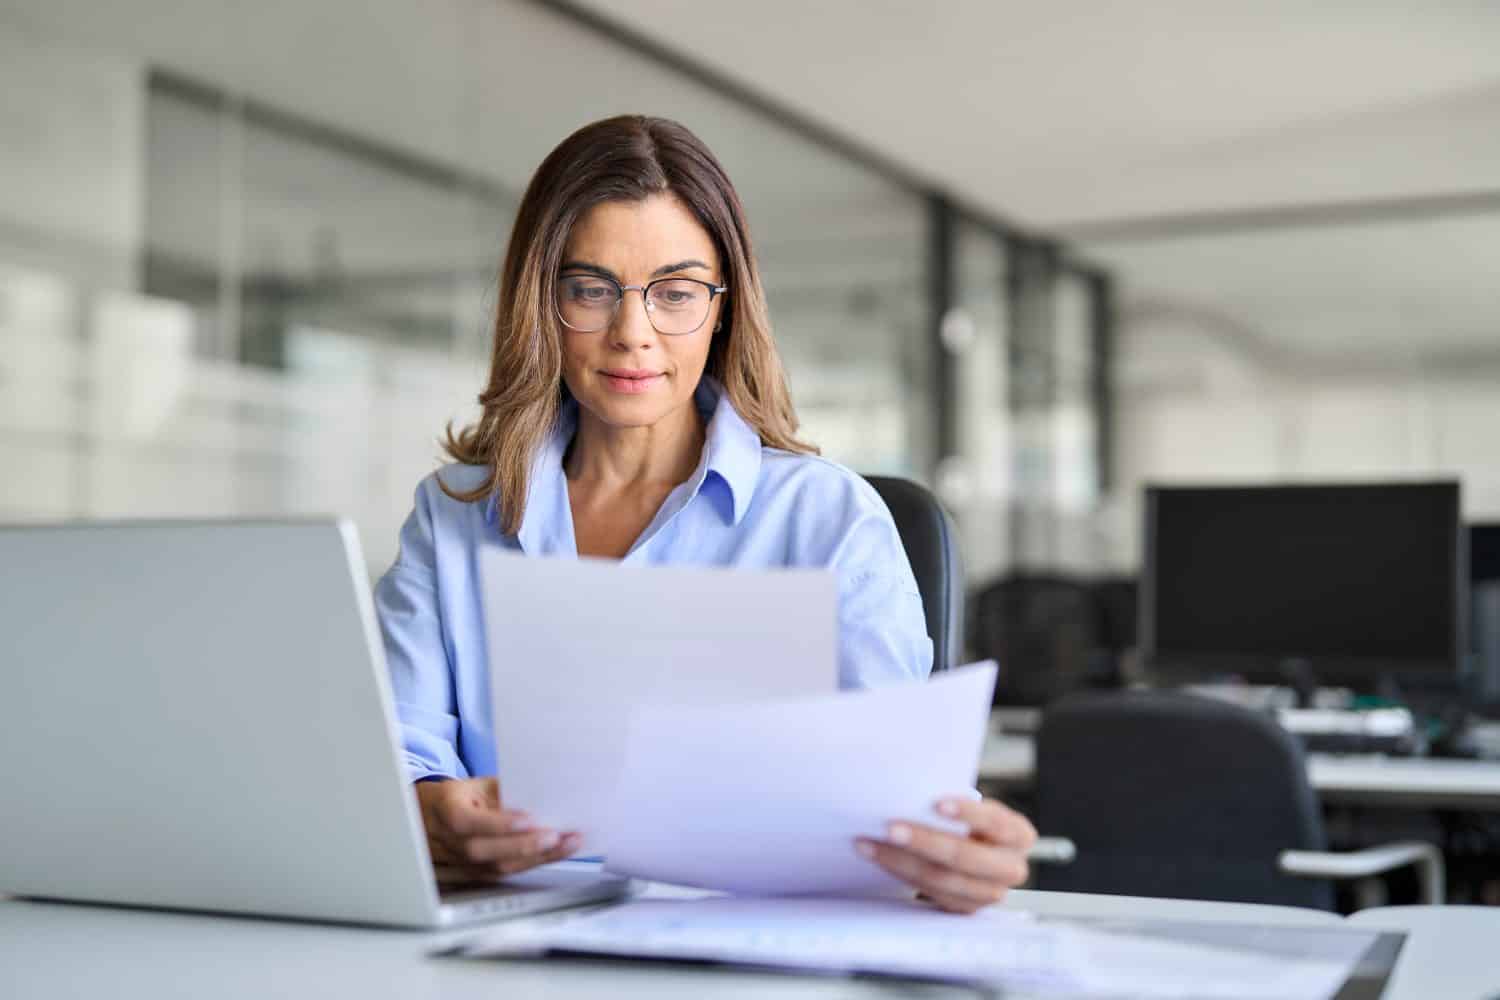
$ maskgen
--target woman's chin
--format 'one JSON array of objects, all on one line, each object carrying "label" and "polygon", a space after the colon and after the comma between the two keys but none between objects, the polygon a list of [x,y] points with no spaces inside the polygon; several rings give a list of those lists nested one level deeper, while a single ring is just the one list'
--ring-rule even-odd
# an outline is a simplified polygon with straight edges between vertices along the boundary
[{"label": "woman's chin", "polygon": [[579,402],[597,419],[609,426],[620,428],[653,426],[658,423],[676,408],[664,393],[620,394],[608,392],[590,393],[591,398]]}]

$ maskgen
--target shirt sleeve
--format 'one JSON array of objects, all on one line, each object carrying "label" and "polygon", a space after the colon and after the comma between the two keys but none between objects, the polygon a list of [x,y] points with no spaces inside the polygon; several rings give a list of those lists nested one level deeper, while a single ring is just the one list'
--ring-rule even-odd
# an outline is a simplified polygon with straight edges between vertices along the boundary
[{"label": "shirt sleeve", "polygon": [[468,777],[455,746],[458,729],[451,664],[443,634],[439,607],[432,520],[424,487],[418,487],[413,510],[401,528],[399,557],[376,585],[374,595],[406,758],[409,780],[418,781],[428,777]]},{"label": "shirt sleeve", "polygon": [[854,689],[925,679],[932,672],[934,645],[927,633],[924,610],[912,570],[893,520],[882,505],[879,510],[863,513],[847,531],[834,556],[833,565],[838,580],[840,635],[839,679],[841,688]]}]

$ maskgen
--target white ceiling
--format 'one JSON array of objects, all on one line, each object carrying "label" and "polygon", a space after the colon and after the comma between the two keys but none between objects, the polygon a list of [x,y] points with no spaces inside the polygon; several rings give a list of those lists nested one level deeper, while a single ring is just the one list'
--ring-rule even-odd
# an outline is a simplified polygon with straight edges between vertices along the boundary
[{"label": "white ceiling", "polygon": [[1133,289],[1130,306],[1142,318],[1164,307],[1196,310],[1198,318],[1251,353],[1270,349],[1284,365],[1356,369],[1404,364],[1437,367],[1468,364],[1479,347],[1500,361],[1500,349],[1500,217],[1489,215],[1286,231],[1253,231],[1095,249],[1128,277]]},{"label": "white ceiling", "polygon": [[889,0],[821,0],[817,3],[704,4],[701,0],[583,0],[581,5],[645,31],[656,41],[878,150],[990,209],[1039,225],[1338,198],[1364,198],[1500,187],[1500,4],[1489,2],[1325,2],[1294,0],[1158,0],[1113,5],[1090,0],[952,0],[935,4]]}]

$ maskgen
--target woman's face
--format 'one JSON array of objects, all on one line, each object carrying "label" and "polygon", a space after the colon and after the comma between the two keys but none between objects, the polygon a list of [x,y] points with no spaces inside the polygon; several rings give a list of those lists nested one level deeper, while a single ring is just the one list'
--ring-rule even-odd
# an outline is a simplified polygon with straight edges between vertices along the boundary
[{"label": "woman's face", "polygon": [[[607,326],[596,332],[582,332],[562,325],[563,380],[584,411],[614,428],[651,426],[690,403],[705,367],[724,297],[712,295],[703,321],[692,333],[665,335],[652,326],[640,291],[627,291]],[[565,314],[587,316],[593,308],[602,319],[609,314],[594,301],[613,294],[604,277],[622,285],[641,286],[663,277],[696,279],[716,286],[723,284],[722,265],[709,234],[681,201],[669,193],[634,202],[606,202],[596,205],[580,218],[569,237],[555,293]],[[706,287],[661,285],[653,292],[656,324],[668,330],[685,325],[682,315],[698,315],[690,297],[695,293],[708,294]],[[577,321],[578,326],[591,327],[593,322]]]}]

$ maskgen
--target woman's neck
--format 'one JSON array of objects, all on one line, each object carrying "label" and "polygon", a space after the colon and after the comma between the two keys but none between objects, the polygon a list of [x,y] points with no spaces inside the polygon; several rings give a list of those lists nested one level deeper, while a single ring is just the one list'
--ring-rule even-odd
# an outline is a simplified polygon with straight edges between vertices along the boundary
[{"label": "woman's neck", "polygon": [[699,462],[706,434],[705,423],[692,401],[651,426],[622,428],[609,426],[580,407],[576,435],[563,462],[569,482],[583,483],[610,491],[648,485],[675,485],[688,479]]}]

